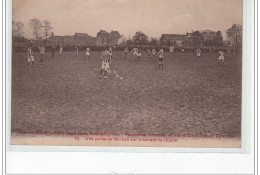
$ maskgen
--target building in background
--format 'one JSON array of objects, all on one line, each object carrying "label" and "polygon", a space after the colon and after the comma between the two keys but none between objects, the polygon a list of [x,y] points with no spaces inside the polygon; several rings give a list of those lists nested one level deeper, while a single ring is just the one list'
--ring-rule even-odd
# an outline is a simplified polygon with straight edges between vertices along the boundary
[{"label": "building in background", "polygon": [[162,34],[161,38],[160,39],[161,44],[164,45],[170,46],[171,45],[179,46],[183,46],[183,43],[186,39],[186,35],[178,34]]},{"label": "building in background", "polygon": [[80,45],[78,46],[83,45],[95,45],[96,41],[95,37],[93,37],[85,33],[75,33],[74,38],[75,45]]},{"label": "building in background", "polygon": [[96,39],[96,45],[101,46],[108,45],[108,39],[109,33],[106,31],[101,29],[97,34]]},{"label": "building in background", "polygon": [[52,34],[48,39],[48,43],[60,44],[75,45],[79,46],[90,45],[95,45],[96,43],[96,39],[93,37],[85,33],[76,33],[72,36],[69,35],[65,36],[55,36],[52,32]]}]

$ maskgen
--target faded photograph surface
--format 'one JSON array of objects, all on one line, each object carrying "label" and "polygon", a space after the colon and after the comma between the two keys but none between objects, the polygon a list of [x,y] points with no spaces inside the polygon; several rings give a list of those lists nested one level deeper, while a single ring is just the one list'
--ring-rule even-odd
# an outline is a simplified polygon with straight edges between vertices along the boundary
[{"label": "faded photograph surface", "polygon": [[242,80],[242,34],[243,0],[238,0],[65,0],[12,0],[12,69],[11,110],[11,145],[75,145],[98,146],[138,146],[161,147],[196,147],[237,148],[241,147],[241,102]]}]

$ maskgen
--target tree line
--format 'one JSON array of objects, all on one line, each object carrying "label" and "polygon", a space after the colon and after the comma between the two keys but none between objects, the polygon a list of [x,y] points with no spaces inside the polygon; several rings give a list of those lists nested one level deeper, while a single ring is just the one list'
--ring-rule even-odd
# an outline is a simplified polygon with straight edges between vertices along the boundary
[{"label": "tree line", "polygon": [[[200,47],[204,46],[209,47],[218,47],[227,46],[242,47],[242,25],[237,24],[233,24],[230,28],[226,30],[226,33],[227,39],[225,42],[223,39],[222,32],[220,31],[214,32],[214,34],[208,38],[207,39],[204,35],[203,37],[203,32],[195,31],[186,34],[185,40],[183,41],[182,45],[188,47]],[[126,43],[128,45],[162,45],[167,46],[178,45],[175,43],[173,43],[169,40],[165,42],[160,39],[153,38],[149,39],[148,35],[147,35],[141,31],[137,31],[139,32],[136,32],[132,38],[132,39],[129,38]]]}]

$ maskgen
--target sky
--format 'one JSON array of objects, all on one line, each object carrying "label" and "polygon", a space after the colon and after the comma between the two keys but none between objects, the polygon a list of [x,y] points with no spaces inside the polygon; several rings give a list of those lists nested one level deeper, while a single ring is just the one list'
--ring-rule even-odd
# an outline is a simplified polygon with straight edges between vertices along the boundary
[{"label": "sky", "polygon": [[126,37],[133,36],[136,31],[142,31],[150,37],[160,38],[161,34],[185,34],[194,30],[203,30],[207,29],[215,31],[220,30],[225,38],[225,32],[233,24],[242,24],[242,18],[243,0],[13,0],[13,21],[24,23],[24,34],[28,39],[33,37],[32,31],[28,25],[31,18],[36,18],[42,21],[49,20],[52,24],[54,35],[74,35],[75,32],[86,33],[94,37],[101,29],[109,32],[112,30],[118,31]]}]

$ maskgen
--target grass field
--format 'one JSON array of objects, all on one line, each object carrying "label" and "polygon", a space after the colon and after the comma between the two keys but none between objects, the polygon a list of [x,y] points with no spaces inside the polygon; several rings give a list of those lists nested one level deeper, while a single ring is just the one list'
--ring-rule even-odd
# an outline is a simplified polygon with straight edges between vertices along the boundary
[{"label": "grass field", "polygon": [[92,52],[91,60],[84,60],[84,53],[80,52],[77,56],[73,53],[67,51],[59,60],[57,52],[54,60],[50,58],[50,53],[47,53],[43,66],[39,62],[39,53],[35,54],[36,61],[34,68],[28,70],[26,53],[13,53],[12,64],[12,104],[11,129],[13,134],[18,131],[31,132],[80,132],[131,133],[200,134],[216,134],[240,137],[241,127],[241,93],[242,61],[241,55],[225,55],[225,65],[217,65],[217,54],[202,54],[202,58],[198,58],[193,54],[187,53],[183,54],[179,53],[172,54],[166,53],[164,61],[164,69],[157,69],[158,65],[157,59],[144,59],[137,61],[134,57],[129,55],[127,60],[123,60],[124,52],[114,52],[111,69],[124,79],[119,79],[114,73],[108,74],[109,79],[100,79],[98,70],[101,66],[100,52]]}]

